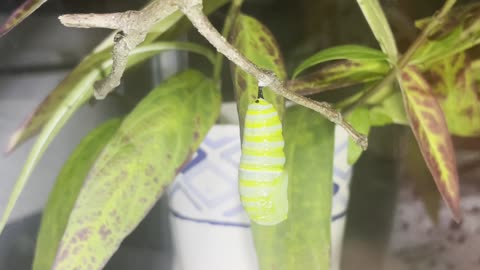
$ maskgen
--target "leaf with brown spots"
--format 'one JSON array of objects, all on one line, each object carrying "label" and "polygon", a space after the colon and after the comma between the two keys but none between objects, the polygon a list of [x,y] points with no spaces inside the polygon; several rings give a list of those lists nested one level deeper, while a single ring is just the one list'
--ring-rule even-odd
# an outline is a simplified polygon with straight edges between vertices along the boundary
[{"label": "leaf with brown spots", "polygon": [[432,87],[433,92],[443,109],[450,133],[460,136],[480,136],[480,93],[478,90],[480,85],[475,81],[474,74],[471,63],[464,52],[448,57],[447,57],[435,63],[432,67],[424,73]]},{"label": "leaf with brown spots", "polygon": [[104,147],[115,133],[122,122],[118,119],[106,122],[89,133],[79,144],[67,160],[58,176],[55,184],[43,213],[42,220],[37,238],[35,252],[35,256],[32,269],[37,270],[51,269],[55,258],[56,253],[67,224],[72,209],[89,170]]},{"label": "leaf with brown spots", "polygon": [[451,139],[441,107],[433,95],[430,86],[417,69],[413,66],[409,66],[404,69],[400,76],[400,83],[404,99],[405,108],[410,122],[411,127],[426,163],[444,200],[452,212],[455,220],[460,222],[461,218],[461,214],[459,198],[459,181],[457,172],[455,155]]},{"label": "leaf with brown spots", "polygon": [[330,90],[334,90],[339,88],[346,87],[363,83],[368,83],[382,79],[389,70],[389,66],[387,62],[382,60],[377,61],[375,60],[356,61],[348,60],[339,60],[321,67],[313,72],[306,74],[288,82],[288,89],[303,95],[311,95]]},{"label": "leaf with brown spots", "polygon": [[[108,74],[108,68],[104,70],[103,66],[110,60],[113,43],[114,32],[102,42],[87,56],[77,65],[74,69],[29,115],[11,137],[4,151],[10,153],[21,144],[38,133],[52,117],[55,111],[59,108],[60,104],[67,96],[76,91],[80,91],[89,92],[92,88],[95,81],[99,79],[101,75]],[[153,26],[145,41],[130,56],[128,68],[156,54],[150,50],[154,48],[145,45],[165,44],[169,42],[158,42],[158,40],[164,38],[166,34],[173,39],[179,34],[186,29],[183,15],[180,11],[176,11]],[[204,0],[204,10],[205,14],[209,14],[228,2],[228,0]],[[74,106],[80,106],[91,97],[91,93],[82,98],[81,102]],[[173,50],[176,46],[168,46]],[[146,49],[142,53],[142,47]],[[158,52],[164,50],[165,48],[157,51]],[[73,108],[75,111],[78,107]]]},{"label": "leaf with brown spots", "polygon": [[[421,64],[422,67],[429,68],[432,64],[445,58],[457,54],[480,44],[480,3],[471,3],[473,4],[459,6],[451,11],[442,22],[439,26],[430,36],[427,42],[420,47],[415,53],[410,64]],[[430,23],[432,17],[416,21],[417,27],[421,29]]]},{"label": "leaf with brown spots", "polygon": [[[272,71],[282,80],[286,80],[286,72],[281,52],[273,35],[266,27],[257,20],[244,14],[240,14],[235,21],[230,37],[230,42],[244,55],[255,64],[262,68]],[[231,67],[232,78],[234,86],[241,128],[243,131],[243,125],[244,119],[248,105],[254,101],[257,97],[258,91],[258,82],[254,77],[248,74],[232,63]],[[264,88],[264,98],[268,101],[275,107],[281,117],[283,116],[284,108],[284,99],[267,88]]]},{"label": "leaf with brown spots", "polygon": [[6,22],[2,23],[4,24],[0,26],[0,37],[1,37],[7,33],[20,23],[29,16],[47,1],[48,0],[26,0],[23,4],[14,11],[9,17]]},{"label": "leaf with brown spots", "polygon": [[76,202],[56,256],[53,270],[68,269],[102,269],[124,239],[140,222],[161,196],[166,188],[174,178],[177,172],[196,150],[206,134],[217,118],[220,110],[220,95],[215,83],[197,71],[189,70],[172,77],[160,85],[138,104],[136,108],[126,117],[116,133],[100,154],[90,171]]},{"label": "leaf with brown spots", "polygon": [[[51,116],[46,123],[32,149],[17,181],[12,191],[0,221],[0,232],[3,230],[14,207],[21,193],[36,165],[49,145],[65,124],[79,107],[91,96],[93,91],[86,81],[82,81],[78,87],[73,87],[66,97],[62,100],[57,101]],[[168,49],[178,49],[183,47],[183,49],[199,52],[197,49],[202,48],[201,46],[189,43],[167,42],[157,42],[136,48],[130,55],[128,65],[130,66],[154,55],[161,51]],[[85,80],[90,80],[91,84],[100,73],[100,70],[108,70],[112,64],[112,60],[105,60],[98,69],[90,70]],[[213,61],[214,56],[212,53],[210,59]]]},{"label": "leaf with brown spots", "polygon": [[[382,79],[388,72],[390,68],[386,55],[378,50],[362,46],[354,45],[343,45],[326,49],[319,52],[306,59],[294,71],[294,80],[289,81],[288,86],[289,90],[305,95],[315,94],[323,91],[330,90],[362,83],[366,83]],[[302,76],[298,77],[299,74],[303,73],[308,70],[313,71]]]},{"label": "leaf with brown spots", "polygon": [[294,71],[293,78],[299,77],[298,75],[307,70],[320,64],[331,61],[340,60],[349,60],[342,63],[347,67],[342,67],[345,69],[352,66],[360,66],[360,63],[365,64],[369,62],[374,62],[378,64],[372,66],[373,70],[380,70],[382,74],[387,73],[389,68],[387,56],[382,52],[376,49],[358,45],[342,45],[323,50],[309,57],[300,64]]}]

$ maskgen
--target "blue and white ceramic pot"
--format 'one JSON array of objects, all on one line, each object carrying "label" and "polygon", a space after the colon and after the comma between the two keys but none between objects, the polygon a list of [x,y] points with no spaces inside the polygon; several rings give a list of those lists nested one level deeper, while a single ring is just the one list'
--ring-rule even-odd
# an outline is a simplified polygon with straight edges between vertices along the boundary
[{"label": "blue and white ceramic pot", "polygon": [[[178,176],[169,191],[170,222],[172,229],[176,260],[177,270],[248,270],[257,269],[256,257],[248,218],[244,212],[239,199],[237,176],[241,151],[238,125],[216,125],[210,131],[194,157]],[[332,236],[332,270],[339,270],[340,254],[346,216],[346,211],[349,195],[349,186],[351,175],[351,168],[347,163],[346,153],[348,136],[340,127],[336,129],[334,172],[334,191],[331,228]]]}]

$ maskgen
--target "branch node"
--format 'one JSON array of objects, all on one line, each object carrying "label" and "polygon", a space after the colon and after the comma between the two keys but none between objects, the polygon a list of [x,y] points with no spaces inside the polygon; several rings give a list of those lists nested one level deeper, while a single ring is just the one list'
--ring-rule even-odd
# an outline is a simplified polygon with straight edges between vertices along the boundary
[{"label": "branch node", "polygon": [[264,69],[260,69],[262,70],[262,73],[259,74],[258,79],[258,85],[261,87],[267,87],[271,85],[274,81],[278,81],[278,79],[276,76],[276,74],[272,71]]}]

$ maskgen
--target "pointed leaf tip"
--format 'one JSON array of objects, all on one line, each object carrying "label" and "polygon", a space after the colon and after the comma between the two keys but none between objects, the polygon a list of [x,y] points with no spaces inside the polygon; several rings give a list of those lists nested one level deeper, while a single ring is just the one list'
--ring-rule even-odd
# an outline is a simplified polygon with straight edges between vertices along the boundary
[{"label": "pointed leaf tip", "polygon": [[430,86],[414,66],[409,66],[404,69],[400,78],[405,107],[410,123],[410,125],[418,143],[422,154],[441,194],[444,201],[446,202],[452,213],[455,221],[461,222],[462,218],[460,206],[459,189],[459,181],[454,150],[442,109],[432,93]]}]

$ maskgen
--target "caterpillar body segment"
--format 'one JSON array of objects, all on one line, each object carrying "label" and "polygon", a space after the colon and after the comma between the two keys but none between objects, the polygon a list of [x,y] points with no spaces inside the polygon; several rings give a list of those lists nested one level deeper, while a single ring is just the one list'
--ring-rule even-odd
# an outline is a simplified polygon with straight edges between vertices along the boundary
[{"label": "caterpillar body segment", "polygon": [[245,210],[252,221],[261,225],[274,225],[279,223],[287,218],[288,208],[288,197],[287,193],[288,181],[288,175],[284,169],[285,162],[284,143],[282,132],[282,126],[277,112],[274,107],[261,96],[261,92],[259,90],[259,98],[253,103],[248,106],[245,122],[242,147],[242,154],[239,173],[239,182],[240,198]]}]

